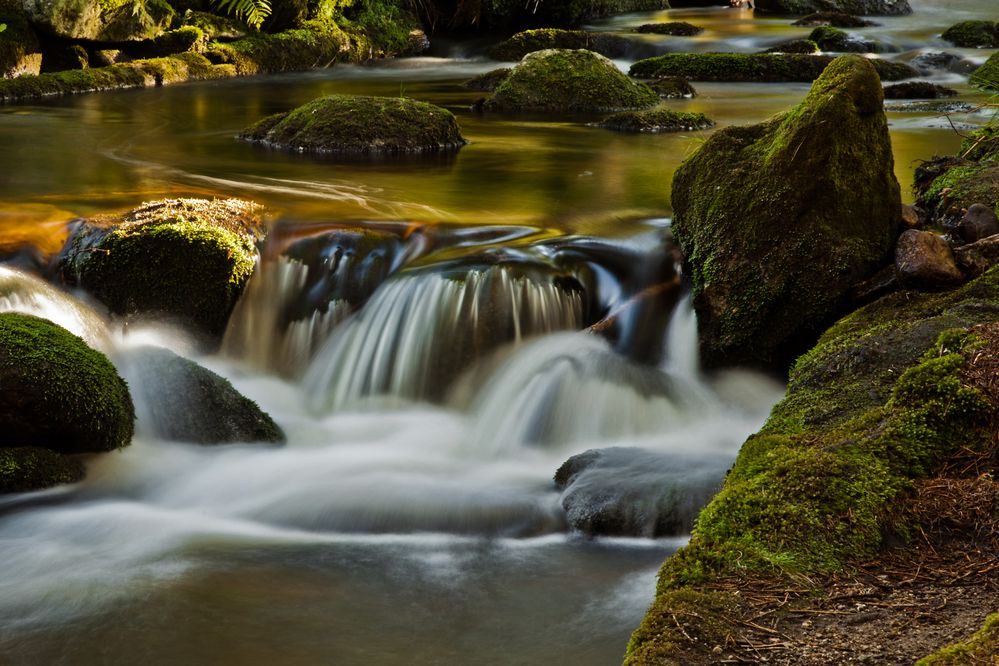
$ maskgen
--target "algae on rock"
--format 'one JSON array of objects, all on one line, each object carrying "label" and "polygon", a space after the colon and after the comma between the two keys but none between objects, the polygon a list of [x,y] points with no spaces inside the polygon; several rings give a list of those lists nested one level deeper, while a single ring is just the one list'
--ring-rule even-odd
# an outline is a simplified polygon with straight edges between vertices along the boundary
[{"label": "algae on rock", "polygon": [[673,233],[683,250],[693,284],[694,304],[699,316],[703,359],[710,366],[747,364],[782,369],[817,337],[823,327],[843,312],[850,288],[885,265],[897,233],[901,203],[878,75],[867,59],[846,55],[831,63],[799,106],[760,125],[726,128],[714,134],[675,171],[672,189]]}]

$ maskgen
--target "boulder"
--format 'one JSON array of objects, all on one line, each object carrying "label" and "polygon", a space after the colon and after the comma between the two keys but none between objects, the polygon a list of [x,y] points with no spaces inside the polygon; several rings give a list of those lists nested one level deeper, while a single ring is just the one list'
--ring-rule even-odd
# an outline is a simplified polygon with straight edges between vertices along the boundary
[{"label": "boulder", "polygon": [[840,28],[856,28],[874,26],[879,24],[866,20],[850,14],[831,12],[816,12],[805,16],[793,22],[792,25],[809,27],[818,26],[830,26]]},{"label": "boulder", "polygon": [[80,338],[47,320],[19,313],[8,312],[0,314],[0,404],[0,429],[5,443],[45,448],[61,453],[103,452],[129,445],[133,432],[134,410],[127,386],[106,357],[90,347]]},{"label": "boulder", "polygon": [[0,494],[27,492],[79,481],[83,479],[85,472],[83,464],[78,459],[65,456],[50,450],[36,447],[18,447],[14,448],[0,448]]},{"label": "boulder", "polygon": [[54,36],[68,39],[112,42],[139,41],[155,37],[169,28],[175,16],[175,12],[165,0],[145,0],[137,12],[132,3],[121,0],[110,0],[106,2],[93,2],[89,0],[23,0],[23,7],[32,24],[41,31]]},{"label": "boulder", "polygon": [[[810,82],[818,78],[834,58],[825,55],[705,53],[670,53],[639,61],[633,64],[629,72],[631,76],[642,79],[654,79],[666,77],[681,77],[695,81],[770,82]],[[918,76],[918,72],[907,64],[875,59],[870,61],[882,80],[894,81]]]},{"label": "boulder", "polygon": [[101,216],[76,223],[57,262],[64,283],[86,289],[107,306],[112,313],[130,319],[141,315],[168,319],[214,338],[222,335],[229,316],[255,266],[257,258],[256,243],[264,237],[259,205],[241,200],[173,199],[147,203],[122,215]]},{"label": "boulder", "polygon": [[962,281],[963,275],[956,265],[954,257],[949,245],[944,239],[930,232],[910,229],[902,233],[898,239],[895,251],[895,265],[898,277],[905,287],[924,290],[939,290],[954,286]]},{"label": "boulder", "polygon": [[779,43],[763,51],[763,53],[781,53],[804,54],[813,54],[817,53],[821,50],[818,45],[810,39],[796,39]]},{"label": "boulder", "polygon": [[635,32],[643,34],[656,34],[676,36],[693,36],[702,33],[705,29],[686,22],[664,22],[656,23],[644,24],[635,29]]},{"label": "boulder", "polygon": [[977,203],[970,206],[965,214],[954,229],[954,235],[965,243],[972,243],[999,233],[999,221],[994,211],[990,207]]},{"label": "boulder", "polygon": [[943,52],[933,52],[929,53],[922,53],[912,58],[908,63],[923,75],[930,75],[943,71],[966,75],[970,75],[980,65],[959,55]]},{"label": "boulder", "polygon": [[7,26],[5,30],[0,33],[0,78],[12,78],[26,74],[37,75],[41,72],[42,56],[39,41],[23,14],[4,10],[4,6],[0,2],[0,23]]},{"label": "boulder", "polygon": [[692,98],[697,96],[696,89],[685,79],[678,77],[668,77],[654,80],[646,84],[661,98],[666,99]]},{"label": "boulder", "polygon": [[762,14],[802,15],[821,12],[825,13],[829,12],[852,15],[897,16],[912,14],[912,8],[907,0],[755,0],[755,12]]},{"label": "boulder", "polygon": [[980,88],[991,91],[999,91],[999,53],[993,53],[986,62],[972,72],[970,76],[970,82],[974,85]]},{"label": "boulder", "polygon": [[884,91],[884,95],[885,99],[937,99],[955,96],[958,94],[956,90],[928,82],[920,81],[915,81],[911,82],[906,82],[885,86]]},{"label": "boulder", "polygon": [[955,248],[954,253],[956,263],[969,278],[977,277],[983,274],[999,263],[999,236],[993,235],[971,243]]},{"label": "boulder", "polygon": [[605,57],[587,50],[553,50],[534,52],[524,57],[484,105],[485,110],[500,111],[586,112],[612,111],[653,107],[660,101],[658,95],[645,85],[633,82]]},{"label": "boulder", "polygon": [[648,110],[619,112],[605,118],[597,124],[601,127],[617,131],[627,132],[662,133],[701,130],[713,127],[715,123],[701,113],[677,112],[662,107]]},{"label": "boulder", "polygon": [[710,366],[749,364],[782,369],[817,337],[823,326],[843,312],[852,286],[877,272],[888,261],[899,223],[900,191],[893,173],[893,158],[878,76],[870,61],[856,55],[837,58],[814,84],[802,104],[759,125],[725,128],[715,133],[676,170],[672,186],[673,234],[684,252],[700,326],[703,360]]},{"label": "boulder", "polygon": [[239,442],[285,442],[284,433],[258,405],[238,392],[229,381],[192,361],[161,348],[147,347],[129,352],[125,359],[126,373],[135,394],[140,424],[147,427],[156,437],[169,440],[205,444],[219,444]]},{"label": "boulder", "polygon": [[999,48],[999,21],[971,20],[956,24],[944,31],[941,37],[956,46],[968,48]]},{"label": "boulder", "polygon": [[509,75],[512,70],[511,68],[498,68],[479,75],[461,84],[464,89],[483,92],[493,92]]},{"label": "boulder", "polygon": [[431,104],[401,97],[378,97],[343,95],[332,95],[317,99],[291,111],[267,117],[245,130],[239,138],[253,143],[300,152],[324,155],[369,155],[435,153],[456,151],[468,142],[461,135],[457,121],[451,112]]},{"label": "boulder", "polygon": [[490,58],[501,61],[518,61],[529,53],[551,49],[585,49],[612,58],[621,58],[643,47],[642,43],[611,33],[555,29],[536,29],[520,32],[492,48],[489,53]]},{"label": "boulder", "polygon": [[884,53],[896,51],[895,47],[890,45],[849,34],[835,27],[818,26],[809,34],[808,39],[816,43],[822,51],[861,53]]}]

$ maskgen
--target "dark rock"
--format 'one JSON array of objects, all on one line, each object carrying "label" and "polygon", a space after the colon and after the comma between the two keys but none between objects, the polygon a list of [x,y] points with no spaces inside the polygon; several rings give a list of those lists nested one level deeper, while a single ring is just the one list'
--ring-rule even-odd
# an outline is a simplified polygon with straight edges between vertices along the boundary
[{"label": "dark rock", "polygon": [[0,428],[4,442],[23,446],[47,448],[60,453],[100,452],[113,450],[129,444],[133,433],[134,411],[128,388],[108,359],[76,336],[47,320],[28,315],[8,312],[0,314],[0,405]]},{"label": "dark rock", "polygon": [[657,108],[648,110],[620,112],[607,117],[598,123],[599,127],[624,132],[635,132],[658,133],[701,130],[713,127],[715,123],[701,113],[678,112],[663,108]]},{"label": "dark rock", "polygon": [[865,39],[855,35],[851,35],[835,27],[821,26],[816,28],[809,34],[808,39],[815,42],[822,51],[860,53],[884,53],[896,51],[895,47],[883,43]]},{"label": "dark rock", "polygon": [[906,287],[927,290],[937,290],[952,287],[961,282],[964,276],[956,264],[953,254],[948,243],[942,238],[930,232],[914,230],[906,230],[898,239],[895,252],[895,265],[900,280]]},{"label": "dark rock", "polygon": [[493,92],[509,75],[512,70],[511,68],[498,68],[479,75],[461,84],[462,87],[468,90],[487,92]]},{"label": "dark rock", "polygon": [[546,50],[529,54],[516,66],[508,77],[485,103],[485,109],[491,111],[597,112],[647,108],[659,103],[659,96],[645,85],[633,82],[605,57],[587,50]]},{"label": "dark rock", "polygon": [[595,449],[570,457],[555,474],[556,487],[562,491],[561,501],[571,528],[589,535],[612,535],[650,538],[688,533],[698,512],[710,499],[717,490],[731,461],[729,457],[716,455],[699,457],[653,452],[640,448],[614,448]]},{"label": "dark rock", "polygon": [[309,0],[271,0],[271,12],[262,27],[265,32],[275,33],[299,27],[308,18],[309,8]]},{"label": "dark rock", "polygon": [[[652,79],[667,77],[682,77],[693,81],[772,82],[809,82],[818,78],[834,58],[825,55],[706,53],[671,53],[638,61],[631,68],[629,74],[635,78]],[[871,63],[882,80],[889,81],[918,77],[918,71],[904,64],[874,58]]]},{"label": "dark rock", "polygon": [[923,53],[913,57],[909,64],[918,70],[922,75],[929,75],[941,71],[946,71],[966,75],[970,74],[979,66],[974,62],[955,54],[940,52],[934,53]]},{"label": "dark rock", "polygon": [[954,230],[956,236],[966,243],[971,243],[999,233],[999,221],[991,208],[979,203],[970,206]]},{"label": "dark rock", "polygon": [[292,111],[267,117],[244,131],[239,137],[244,140],[282,149],[324,155],[370,155],[436,153],[456,151],[466,144],[456,120],[450,111],[427,103],[404,98],[334,95],[314,100]]},{"label": "dark rock", "polygon": [[639,49],[648,50],[642,43],[615,34],[600,32],[590,32],[579,30],[545,29],[537,29],[521,32],[492,48],[489,53],[489,57],[496,60],[516,62],[529,53],[551,49],[583,49],[604,55],[609,58],[621,58]]},{"label": "dark rock", "polygon": [[901,220],[905,229],[915,229],[924,225],[919,212],[914,206],[908,204],[903,204],[901,208]]},{"label": "dark rock", "polygon": [[89,56],[87,52],[81,45],[67,45],[46,50],[43,56],[41,69],[42,73],[61,71],[84,70],[89,68]]},{"label": "dark rock", "polygon": [[955,96],[958,94],[956,90],[927,82],[919,81],[911,81],[885,86],[884,91],[885,99],[937,99]]},{"label": "dark rock", "polygon": [[956,263],[969,278],[975,278],[985,273],[999,262],[999,236],[993,235],[969,244],[958,247],[953,250]]},{"label": "dark rock", "polygon": [[219,444],[239,442],[285,442],[284,433],[258,405],[238,392],[229,381],[192,361],[160,348],[146,347],[129,352],[125,358],[128,376],[136,397],[140,426],[147,426],[155,436],[163,439],[204,444]]},{"label": "dark rock", "polygon": [[804,54],[812,54],[820,52],[819,46],[813,41],[809,39],[795,39],[777,44],[765,50],[764,53],[781,53]]},{"label": "dark rock", "polygon": [[[976,105],[965,102],[923,101],[908,101],[904,102],[885,103],[885,107],[886,111],[909,113],[925,113],[942,114],[967,113],[975,110]],[[954,128],[958,127],[959,123],[954,123]]]},{"label": "dark rock", "polygon": [[[674,214],[672,232],[684,251],[698,314],[704,362],[710,366],[751,364],[781,369],[816,338],[823,326],[842,312],[853,286],[877,272],[888,260],[899,222],[900,198],[878,76],[868,59],[846,55],[831,63],[799,106],[760,125],[725,128],[714,133],[675,173],[672,190]],[[814,174],[837,174],[835,181]]]},{"label": "dark rock", "polygon": [[956,24],[945,30],[941,36],[945,40],[959,47],[974,48],[999,48],[999,21],[971,20]]},{"label": "dark rock", "polygon": [[6,28],[0,35],[0,78],[12,78],[23,75],[37,75],[41,72],[42,56],[39,40],[22,12],[17,12],[5,9],[4,5],[0,1],[0,24],[6,24]]},{"label": "dark rock", "polygon": [[112,313],[131,319],[144,316],[166,318],[215,338],[222,335],[229,316],[255,266],[257,256],[256,243],[264,236],[258,204],[235,199],[220,200],[176,199],[147,203],[123,215],[98,217],[76,223],[57,261],[61,277],[66,284],[86,289],[106,305]]},{"label": "dark rock", "polygon": [[696,97],[697,93],[693,86],[686,79],[676,77],[656,79],[646,84],[663,99],[668,99],[691,98]]},{"label": "dark rock", "polygon": [[908,0],[755,0],[755,11],[762,14],[769,13],[787,15],[797,15],[817,13],[833,13],[853,15],[892,16],[908,15],[913,12]]},{"label": "dark rock", "polygon": [[664,22],[656,23],[644,24],[635,29],[635,32],[645,34],[657,34],[677,36],[693,36],[702,33],[704,29],[686,22]]},{"label": "dark rock", "polygon": [[870,278],[854,286],[851,290],[850,301],[853,306],[862,306],[896,291],[901,288],[896,269],[894,263],[883,268]]},{"label": "dark rock", "polygon": [[62,455],[47,449],[32,447],[19,447],[15,448],[0,448],[0,494],[25,492],[39,490],[63,484],[72,483],[82,480],[85,474],[84,466],[78,459]]},{"label": "dark rock", "polygon": [[856,28],[874,26],[878,25],[877,23],[859,18],[856,16],[849,14],[833,12],[816,12],[805,16],[793,22],[792,25],[809,27],[816,26],[830,26],[840,28]]}]

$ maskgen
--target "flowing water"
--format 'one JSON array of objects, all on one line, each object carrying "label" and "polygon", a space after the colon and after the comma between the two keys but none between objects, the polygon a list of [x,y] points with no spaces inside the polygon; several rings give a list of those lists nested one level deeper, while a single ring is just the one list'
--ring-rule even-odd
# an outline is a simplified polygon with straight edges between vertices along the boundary
[{"label": "flowing water", "polygon": [[[59,248],[67,218],[178,194],[243,196],[263,201],[274,211],[271,237],[217,355],[202,357],[179,331],[152,327],[120,331],[80,294],[65,294],[14,268],[0,267],[0,311],[21,310],[52,318],[110,354],[131,384],[141,381],[127,361],[131,348],[155,344],[198,359],[260,404],[286,430],[288,445],[201,447],[159,439],[152,423],[140,420],[132,446],[88,461],[88,479],[73,487],[0,499],[0,659],[3,663],[462,664],[615,663],[652,597],[658,564],[685,540],[683,529],[654,530],[654,517],[638,529],[643,538],[590,538],[571,528],[551,476],[567,458],[591,449],[614,447],[575,489],[601,494],[625,488],[670,487],[682,492],[676,523],[684,526],[781,393],[772,380],[739,371],[704,378],[698,370],[695,320],[681,288],[668,238],[670,174],[707,133],[629,137],[588,126],[593,117],[478,116],[466,108],[477,97],[456,84],[495,66],[469,45],[440,45],[436,56],[302,74],[71,98],[0,109],[0,254],[32,242],[41,256]],[[454,157],[370,162],[331,162],[264,150],[232,140],[243,125],[332,92],[413,96],[452,108],[471,143]],[[753,51],[808,31],[721,7],[626,15],[592,27],[619,31],[653,20],[686,20],[708,28],[696,38],[647,38],[654,49]],[[917,13],[862,31],[898,46],[901,60],[944,47],[937,33],[956,20],[994,15],[994,0],[912,0]],[[670,104],[706,113],[722,126],[758,121],[799,101],[806,85],[698,84],[699,97]],[[915,160],[954,150],[960,139],[945,119],[928,112],[891,112],[897,177],[906,189]],[[973,104],[983,100],[958,75],[938,73],[932,79],[954,86]],[[982,123],[981,112],[952,118],[958,124]],[[34,266],[38,256],[22,251],[15,265]],[[982,61],[986,53],[949,49]]]}]

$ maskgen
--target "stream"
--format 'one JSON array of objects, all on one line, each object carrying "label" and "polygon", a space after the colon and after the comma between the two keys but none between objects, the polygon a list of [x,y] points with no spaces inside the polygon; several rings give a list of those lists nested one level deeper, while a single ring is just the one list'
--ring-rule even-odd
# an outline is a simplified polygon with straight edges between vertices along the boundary
[{"label": "stream", "polygon": [[[67,220],[169,196],[235,196],[261,201],[271,210],[272,231],[258,268],[232,318],[220,353],[204,356],[182,332],[162,326],[114,327],[83,294],[69,295],[0,264],[0,311],[15,309],[48,317],[108,352],[133,389],[139,421],[132,446],[88,461],[88,478],[75,486],[0,498],[0,660],[5,664],[617,664],[652,598],[657,569],[687,536],[591,537],[570,529],[552,476],[566,459],[593,448],[637,447],[672,462],[668,469],[649,468],[640,458],[622,471],[589,479],[598,491],[626,479],[708,497],[747,436],[759,428],[784,388],[770,378],[735,369],[706,376],[698,369],[696,321],[679,287],[647,301],[640,294],[677,277],[668,239],[670,174],[710,132],[629,136],[591,127],[595,117],[482,116],[468,109],[480,94],[461,89],[460,82],[501,65],[481,57],[482,45],[441,43],[428,56],[303,73],[74,97],[0,109],[0,253],[30,242],[46,254],[59,250]],[[330,161],[271,151],[233,140],[243,126],[331,93],[411,96],[452,109],[470,143],[455,156],[376,161]],[[209,447],[159,440],[150,425],[159,405],[146,400],[129,360],[137,347],[169,347],[226,377],[274,418],[288,436],[286,447],[245,444]],[[642,37],[660,49],[753,52],[810,31],[736,9],[710,8],[623,15],[595,23],[590,29],[622,31],[653,20],[684,20],[707,28],[697,38]],[[995,0],[912,0],[914,12],[859,31],[900,47],[896,59],[944,49],[984,62],[987,52],[950,48],[937,37],[941,29],[966,18],[995,18]],[[758,122],[797,103],[809,89],[806,84],[695,83],[697,98],[668,102],[673,109],[703,112],[723,126]],[[989,116],[973,111],[947,119],[931,112],[890,111],[895,166],[905,199],[917,160],[954,151],[962,138],[954,129],[983,123]],[[985,100],[959,75],[940,72],[927,79],[953,87],[972,105]],[[610,312],[617,316],[607,337],[582,331]]]}]

